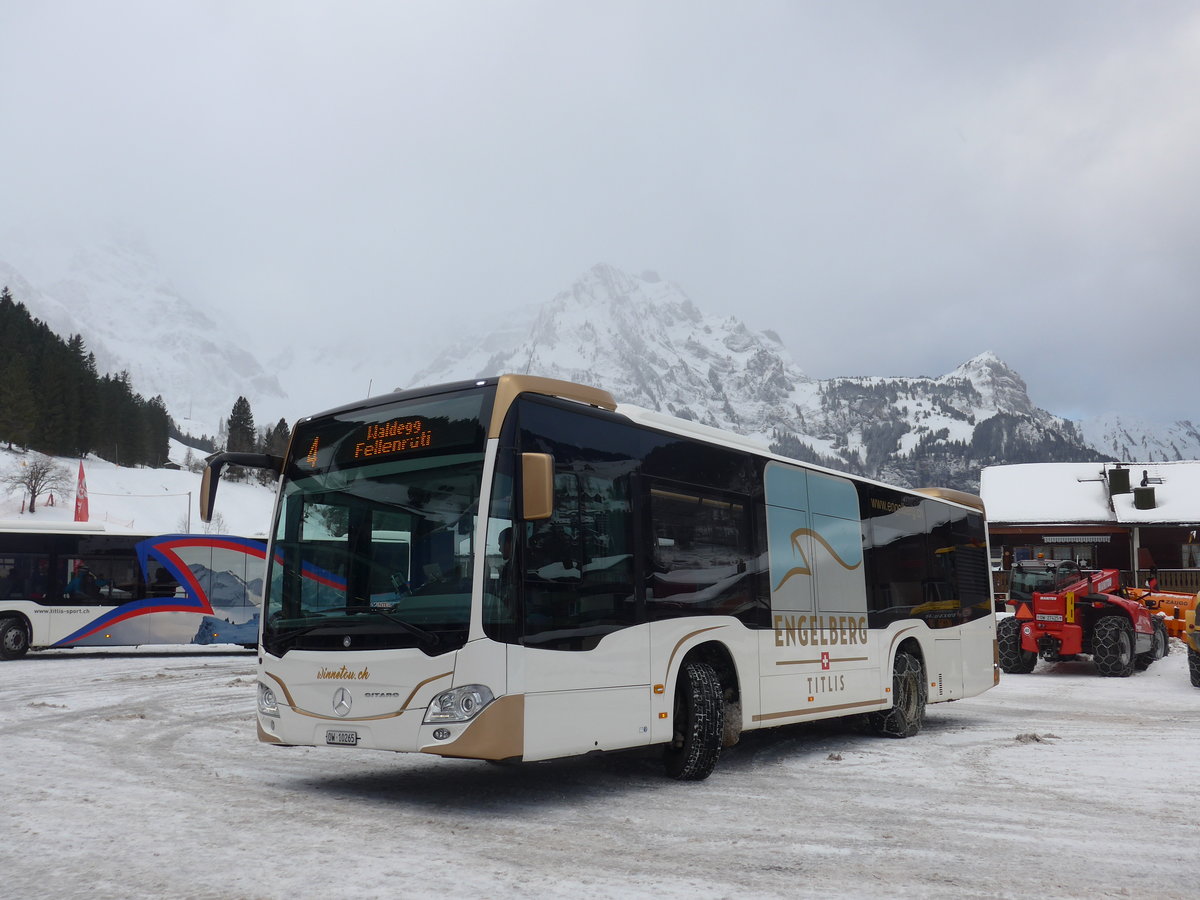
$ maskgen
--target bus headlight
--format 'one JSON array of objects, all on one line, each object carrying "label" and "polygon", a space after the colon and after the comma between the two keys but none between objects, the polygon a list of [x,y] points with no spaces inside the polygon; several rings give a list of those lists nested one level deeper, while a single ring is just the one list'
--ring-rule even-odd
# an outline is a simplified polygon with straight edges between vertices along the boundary
[{"label": "bus headlight", "polygon": [[261,714],[269,716],[278,717],[279,713],[275,692],[260,680],[257,684],[258,692],[258,709]]},{"label": "bus headlight", "polygon": [[467,722],[475,716],[494,699],[492,692],[484,685],[475,684],[460,687],[437,694],[431,701],[424,719],[424,723],[445,722]]}]

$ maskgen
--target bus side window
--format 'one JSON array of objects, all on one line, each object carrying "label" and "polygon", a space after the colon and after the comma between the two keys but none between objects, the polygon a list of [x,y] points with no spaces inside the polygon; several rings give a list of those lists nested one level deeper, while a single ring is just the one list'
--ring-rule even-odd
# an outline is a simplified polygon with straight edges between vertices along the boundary
[{"label": "bus side window", "polygon": [[636,623],[637,613],[633,584],[632,517],[628,477],[607,478],[588,471],[558,473],[555,478],[555,512],[551,519],[531,523],[524,556],[525,635],[527,644],[569,650],[589,650],[606,634]]},{"label": "bus side window", "polygon": [[756,623],[758,606],[756,568],[749,514],[752,502],[750,497],[718,494],[689,486],[662,482],[649,489],[650,531],[650,568],[646,580],[646,603],[650,620],[700,614],[728,614]]}]

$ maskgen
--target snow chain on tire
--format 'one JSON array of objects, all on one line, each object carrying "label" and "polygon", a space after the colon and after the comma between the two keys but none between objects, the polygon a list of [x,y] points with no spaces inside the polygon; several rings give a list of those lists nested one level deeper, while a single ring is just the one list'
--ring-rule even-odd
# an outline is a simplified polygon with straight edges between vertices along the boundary
[{"label": "snow chain on tire", "polygon": [[889,710],[868,714],[868,726],[878,735],[897,738],[904,738],[916,735],[923,725],[928,694],[928,689],[922,664],[916,657],[904,650],[896,654],[893,670],[893,707]]},{"label": "snow chain on tire", "polygon": [[1003,672],[1007,674],[1027,674],[1033,671],[1037,662],[1037,654],[1024,650],[1021,645],[1020,621],[1013,617],[1007,617],[997,621],[997,636],[999,663]]},{"label": "snow chain on tire", "polygon": [[664,751],[664,764],[668,775],[679,780],[704,780],[712,771],[720,755],[724,736],[724,704],[722,687],[716,671],[710,664],[699,662],[688,662],[681,668],[676,687],[674,707],[674,736]]},{"label": "snow chain on tire", "polygon": [[1102,616],[1096,623],[1093,632],[1093,659],[1100,675],[1108,677],[1128,677],[1133,673],[1135,661],[1133,649],[1134,645],[1133,629],[1128,619],[1120,615]]},{"label": "snow chain on tire", "polygon": [[1192,686],[1200,688],[1200,653],[1190,647],[1188,649],[1188,663],[1190,679]]}]

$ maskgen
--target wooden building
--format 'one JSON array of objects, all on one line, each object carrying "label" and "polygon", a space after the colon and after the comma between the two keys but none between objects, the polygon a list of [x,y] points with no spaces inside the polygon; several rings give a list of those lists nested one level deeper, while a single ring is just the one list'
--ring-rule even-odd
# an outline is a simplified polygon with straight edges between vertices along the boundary
[{"label": "wooden building", "polygon": [[1006,574],[1013,561],[1038,557],[1079,560],[1088,567],[1121,569],[1128,584],[1143,585],[1151,569],[1156,569],[1161,589],[1195,592],[1200,589],[1200,460],[1150,463],[1055,463],[996,466],[983,469],[980,492],[986,507],[997,592],[1005,589]]}]

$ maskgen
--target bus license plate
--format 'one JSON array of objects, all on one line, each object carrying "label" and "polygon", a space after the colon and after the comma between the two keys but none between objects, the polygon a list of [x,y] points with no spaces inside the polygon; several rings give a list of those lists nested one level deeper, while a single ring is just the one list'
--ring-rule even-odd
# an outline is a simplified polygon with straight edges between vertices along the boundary
[{"label": "bus license plate", "polygon": [[355,731],[338,731],[330,730],[326,732],[326,743],[332,745],[339,745],[356,746],[359,737]]}]

